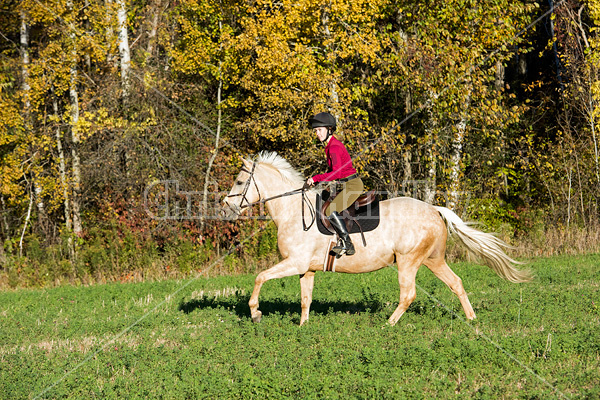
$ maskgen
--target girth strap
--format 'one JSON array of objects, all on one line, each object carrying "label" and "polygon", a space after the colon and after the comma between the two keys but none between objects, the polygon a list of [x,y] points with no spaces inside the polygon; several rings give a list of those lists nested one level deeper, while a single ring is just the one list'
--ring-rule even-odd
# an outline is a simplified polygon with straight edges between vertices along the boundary
[{"label": "girth strap", "polygon": [[[358,220],[353,216],[346,210],[344,210],[341,214],[345,217],[344,218],[349,220],[356,224],[359,228],[361,234],[361,238],[363,243],[363,246],[366,247],[366,241],[362,227]],[[348,231],[350,231],[350,227],[347,227]]]}]

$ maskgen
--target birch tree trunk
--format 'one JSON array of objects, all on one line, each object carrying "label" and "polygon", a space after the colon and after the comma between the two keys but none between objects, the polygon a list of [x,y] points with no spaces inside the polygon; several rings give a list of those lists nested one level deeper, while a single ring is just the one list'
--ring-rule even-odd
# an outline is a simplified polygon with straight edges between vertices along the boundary
[{"label": "birch tree trunk", "polygon": [[[337,83],[334,77],[333,71],[334,67],[333,63],[328,63],[331,70],[330,93],[331,100],[333,105],[331,112],[336,119],[338,126],[341,126],[341,115],[338,109],[339,100],[339,96],[337,92]],[[322,14],[321,23],[323,28],[323,32],[326,40],[331,40],[331,32],[329,28],[329,13],[326,7],[323,7]],[[331,49],[331,46],[327,46],[325,50],[328,59],[332,53],[335,51]]]},{"label": "birch tree trunk", "polygon": [[591,130],[594,148],[595,171],[596,173],[596,182],[600,188],[600,173],[599,156],[598,143],[596,131],[595,127],[596,125],[595,120],[598,113],[596,108],[596,102],[593,95],[592,90],[589,90],[589,98],[588,117],[588,121]]},{"label": "birch tree trunk", "polygon": [[30,199],[27,213],[23,229],[20,237],[19,246],[19,257],[22,257],[23,243],[24,236],[31,217],[32,205],[34,201],[34,198],[33,193],[30,193]]},{"label": "birch tree trunk", "polygon": [[458,201],[459,193],[459,181],[461,174],[461,159],[464,137],[466,126],[466,122],[463,118],[457,125],[456,130],[452,144],[450,183],[450,188],[447,207],[453,210],[455,209]]},{"label": "birch tree trunk", "polygon": [[[59,159],[59,172],[60,180],[63,192],[63,201],[65,224],[66,229],[68,233],[72,232],[73,228],[70,203],[69,188],[67,180],[66,159],[62,143],[62,137],[60,125],[60,119],[58,101],[54,94],[54,90],[52,87],[53,105],[53,109],[57,124],[55,135],[57,148]],[[73,259],[75,255],[75,251],[72,238],[69,234],[67,241],[69,253],[69,256]]]},{"label": "birch tree trunk", "polygon": [[4,244],[3,235],[0,235],[0,268],[4,268],[6,261],[5,253],[4,248]]},{"label": "birch tree trunk", "polygon": [[452,141],[450,167],[450,188],[448,196],[448,208],[455,210],[459,197],[460,182],[462,175],[462,152],[464,145],[465,136],[468,118],[471,99],[470,89],[462,108],[460,120],[455,127],[455,133]]},{"label": "birch tree trunk", "polygon": [[411,150],[404,150],[403,153],[403,171],[404,173],[402,187],[403,187],[403,191],[402,195],[404,196],[413,197],[413,190],[408,189],[412,183],[413,179],[412,168],[411,162],[412,158]]},{"label": "birch tree trunk", "polygon": [[81,171],[79,150],[80,138],[78,129],[79,115],[79,108],[77,86],[77,66],[73,63],[70,70],[70,85],[71,115],[72,158],[72,185],[73,193],[72,197],[73,225],[73,233],[78,236],[82,233],[81,212]]},{"label": "birch tree trunk", "polygon": [[[60,126],[61,125],[57,124],[55,135],[57,148],[59,159],[59,170],[60,180],[63,190],[63,197],[65,224],[68,231],[72,230],[71,208],[70,207],[69,194],[67,178],[65,155],[62,143],[62,138]],[[55,96],[53,96],[53,108],[55,117],[57,121],[60,121],[58,102]]]},{"label": "birch tree trunk", "polygon": [[[29,27],[27,23],[27,14],[22,10],[20,14],[21,19],[20,36],[20,40],[22,60],[22,85],[24,109],[23,111],[24,117],[25,128],[28,134],[32,134],[33,126],[31,114],[31,106],[30,102],[31,96],[31,90],[29,82],[29,70],[30,66],[29,47]],[[32,175],[33,195],[40,219],[40,223],[45,231],[47,219],[42,194],[43,190],[38,181],[37,177],[34,172]]]},{"label": "birch tree trunk", "polygon": [[[86,18],[84,22],[85,29],[86,31],[86,35],[89,35],[89,37],[93,37],[93,33],[91,31],[91,25],[89,19],[90,18]],[[85,64],[87,68],[87,72],[91,72],[91,58],[89,52],[85,52],[84,56],[85,62]],[[84,8],[87,9],[90,7],[90,2],[89,0],[85,0],[84,4]]]},{"label": "birch tree trunk", "polygon": [[106,0],[105,6],[106,10],[106,27],[107,25],[106,34],[106,39],[108,44],[107,49],[106,60],[109,65],[113,65],[115,69],[119,67],[117,58],[113,52],[115,41],[115,37],[113,29],[113,20],[114,12],[113,0]]},{"label": "birch tree trunk", "polygon": [[[130,50],[128,37],[127,20],[127,10],[125,0],[117,0],[117,16],[119,29],[118,36],[118,44],[120,59],[122,98],[123,110],[126,110],[129,102],[130,92]],[[127,145],[125,144],[120,155],[121,157],[122,167],[126,177],[129,181],[131,164],[131,155]]]},{"label": "birch tree trunk", "polygon": [[[221,74],[222,68],[222,62],[219,62],[219,82],[217,94],[217,108],[218,114],[216,134],[215,145],[214,149],[208,163],[207,170],[205,176],[204,188],[203,195],[203,200],[201,224],[201,229],[205,228],[204,227],[205,221],[205,216],[208,210],[208,190],[210,174],[213,164],[217,156],[219,145],[222,121],[222,111],[221,107],[222,99],[222,78]],[[222,22],[219,22],[220,27]]]},{"label": "birch tree trunk", "polygon": [[424,189],[424,201],[429,204],[433,204],[435,200],[437,177],[437,161],[435,152],[438,124],[438,120],[433,111],[433,104],[437,98],[437,94],[430,94],[430,97],[428,110],[429,118],[428,125],[426,129],[426,133],[428,140],[426,144],[426,159],[427,165],[426,169],[427,179],[426,177],[427,183]]},{"label": "birch tree trunk", "polygon": [[[210,174],[213,164],[217,156],[219,146],[220,136],[222,125],[222,88],[223,84],[222,71],[222,61],[219,59],[218,66],[218,79],[217,102],[217,125],[215,139],[215,147],[209,160],[205,177],[203,196],[202,214],[201,223],[201,229],[204,229],[205,220],[205,216],[208,210],[208,190]],[[224,48],[221,40],[222,28],[222,22],[219,20],[219,39],[221,42],[219,46],[219,53]]]},{"label": "birch tree trunk", "polygon": [[432,138],[428,143],[427,156],[427,185],[425,186],[424,197],[424,201],[429,204],[433,204],[435,200],[436,190],[437,172],[437,164],[434,150],[435,142]]},{"label": "birch tree trunk", "polygon": [[20,40],[22,59],[22,86],[24,102],[25,113],[27,114],[26,116],[27,120],[30,108],[30,96],[29,73],[29,49],[28,45],[29,41],[29,28],[27,24],[27,17],[24,11],[21,11],[20,15],[21,19],[20,36]]},{"label": "birch tree trunk", "polygon": [[[72,42],[70,66],[70,81],[69,94],[71,106],[71,121],[70,121],[72,145],[72,188],[73,192],[72,196],[73,228],[73,233],[79,237],[82,233],[81,210],[81,171],[79,150],[80,138],[78,123],[79,123],[79,102],[77,86],[78,74],[77,66],[78,62],[77,43],[76,33],[71,29],[69,35]],[[72,9],[72,1],[67,3],[70,9]]]},{"label": "birch tree trunk", "polygon": [[501,61],[499,59],[496,63],[495,80],[495,87],[497,90],[501,90],[504,88],[505,84],[505,68]]},{"label": "birch tree trunk", "polygon": [[130,50],[128,38],[127,21],[127,10],[125,0],[117,0],[118,9],[117,14],[119,27],[118,40],[118,45],[120,56],[121,77],[122,85],[122,96],[124,104],[126,104],[130,91]]},{"label": "birch tree trunk", "polygon": [[151,21],[148,33],[148,39],[146,61],[145,59],[146,64],[149,62],[153,55],[156,38],[158,27],[159,17],[161,13],[161,0],[156,0],[153,9],[154,15],[151,16]]},{"label": "birch tree trunk", "polygon": [[[5,235],[7,239],[10,235],[10,227],[8,221],[6,217],[7,212],[5,200],[3,194],[0,194],[0,203],[2,207],[1,211],[2,217],[2,223],[3,231],[5,231]],[[5,243],[1,243],[0,245],[3,246],[4,244]]]}]

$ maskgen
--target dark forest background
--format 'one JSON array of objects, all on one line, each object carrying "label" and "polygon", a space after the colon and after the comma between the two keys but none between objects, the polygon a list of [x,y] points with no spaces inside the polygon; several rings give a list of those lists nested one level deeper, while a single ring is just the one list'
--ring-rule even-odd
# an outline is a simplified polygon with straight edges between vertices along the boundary
[{"label": "dark forest background", "polygon": [[[76,0],[68,1],[6,0],[0,8],[0,286],[7,287],[177,277],[201,271],[210,274],[245,272],[263,268],[277,259],[275,226],[267,220],[253,219],[233,223],[210,218],[242,165],[240,159],[264,150],[276,151],[307,176],[325,170],[324,156],[307,124],[308,116],[328,109],[339,119],[339,136],[345,143],[368,188],[413,197],[455,209],[464,219],[478,221],[517,247],[514,254],[521,257],[567,253],[597,252],[600,247],[599,211],[600,165],[596,125],[600,96],[597,1],[351,1],[172,1]],[[169,209],[172,219],[152,218],[148,211],[164,216],[159,193],[179,186],[179,205],[188,201],[184,192],[195,192],[189,206]],[[464,256],[451,246],[451,258]]]}]

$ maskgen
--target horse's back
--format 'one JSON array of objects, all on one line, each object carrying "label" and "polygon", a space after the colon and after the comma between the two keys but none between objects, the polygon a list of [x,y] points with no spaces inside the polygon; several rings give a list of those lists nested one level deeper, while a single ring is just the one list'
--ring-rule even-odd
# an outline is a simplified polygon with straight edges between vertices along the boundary
[{"label": "horse's back", "polygon": [[400,213],[404,215],[415,214],[421,214],[430,215],[428,214],[439,216],[439,214],[433,206],[420,200],[410,197],[396,197],[379,202],[381,207],[383,207],[384,211],[388,213],[392,213],[396,215]]},{"label": "horse's back", "polygon": [[416,231],[420,232],[419,236],[425,232],[429,232],[434,235],[439,235],[446,231],[446,226],[439,212],[431,205],[420,200],[409,197],[396,197],[380,202],[380,215],[381,221],[387,225],[393,225],[395,229],[406,231]]}]

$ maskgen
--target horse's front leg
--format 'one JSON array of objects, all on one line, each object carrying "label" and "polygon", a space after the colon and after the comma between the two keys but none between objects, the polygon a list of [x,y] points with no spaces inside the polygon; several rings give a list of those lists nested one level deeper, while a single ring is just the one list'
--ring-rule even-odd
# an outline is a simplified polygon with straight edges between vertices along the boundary
[{"label": "horse's front leg", "polygon": [[267,281],[273,279],[302,274],[309,268],[302,269],[297,261],[292,261],[291,259],[287,258],[269,269],[260,273],[256,278],[253,292],[249,301],[250,310],[253,322],[260,322],[262,315],[262,313],[258,310],[259,304],[258,300],[261,287]]},{"label": "horse's front leg", "polygon": [[312,300],[312,294],[314,286],[314,281],[315,271],[309,271],[300,277],[301,291],[301,305],[302,309],[301,316],[300,325],[302,325],[308,320],[310,307]]}]

